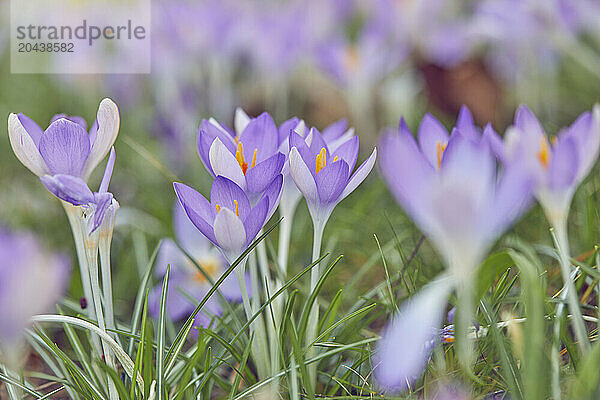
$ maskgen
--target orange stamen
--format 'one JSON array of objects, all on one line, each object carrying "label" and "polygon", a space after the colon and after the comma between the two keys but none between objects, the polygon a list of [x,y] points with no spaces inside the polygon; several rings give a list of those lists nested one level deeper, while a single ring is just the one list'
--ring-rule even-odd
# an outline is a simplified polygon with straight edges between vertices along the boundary
[{"label": "orange stamen", "polygon": [[322,148],[319,154],[317,155],[316,160],[316,173],[317,173],[326,166],[326,152],[325,148]]},{"label": "orange stamen", "polygon": [[239,217],[239,208],[237,200],[234,200],[235,206],[235,212],[238,217]]},{"label": "orange stamen", "polygon": [[252,162],[250,168],[253,168],[256,164],[257,153],[257,149],[255,149],[254,152]]},{"label": "orange stamen", "polygon": [[550,155],[550,147],[546,138],[545,137],[541,139],[540,144],[540,150],[537,154],[538,159],[544,168],[547,169],[549,166],[551,153]]},{"label": "orange stamen", "polygon": [[238,142],[237,145],[236,154],[235,156],[242,170],[244,175],[246,174],[248,168],[248,164],[245,161],[243,151],[243,147],[241,142]]},{"label": "orange stamen", "polygon": [[437,143],[436,150],[436,155],[438,170],[441,168],[442,158],[446,148],[447,148],[447,142],[446,144],[442,144],[439,140]]},{"label": "orange stamen", "polygon": [[220,205],[218,203],[216,206],[217,213],[219,213],[221,209]]}]

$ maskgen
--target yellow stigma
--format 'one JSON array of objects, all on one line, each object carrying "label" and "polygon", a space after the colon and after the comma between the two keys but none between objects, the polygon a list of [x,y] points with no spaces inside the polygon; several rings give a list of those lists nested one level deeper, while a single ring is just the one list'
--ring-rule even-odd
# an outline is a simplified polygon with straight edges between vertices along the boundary
[{"label": "yellow stigma", "polygon": [[538,153],[537,152],[537,157],[541,164],[542,164],[543,168],[547,169],[549,166],[551,153],[550,155],[550,147],[546,138],[545,137],[541,139],[540,144],[540,149]]},{"label": "yellow stigma", "polygon": [[220,205],[218,203],[216,206],[217,213],[219,213],[221,209]]},{"label": "yellow stigma", "polygon": [[317,173],[326,166],[326,149],[322,148],[319,154],[317,155],[316,160],[316,173]]},{"label": "yellow stigma", "polygon": [[251,162],[250,168],[253,168],[256,164],[257,153],[257,149],[255,149],[253,155],[252,164]]},{"label": "yellow stigma", "polygon": [[237,200],[234,200],[235,206],[235,212],[238,217],[239,217],[239,208]]},{"label": "yellow stigma", "polygon": [[446,148],[447,148],[447,143],[445,144],[443,144],[439,141],[438,140],[436,147],[436,155],[438,171],[441,168],[442,158]]}]

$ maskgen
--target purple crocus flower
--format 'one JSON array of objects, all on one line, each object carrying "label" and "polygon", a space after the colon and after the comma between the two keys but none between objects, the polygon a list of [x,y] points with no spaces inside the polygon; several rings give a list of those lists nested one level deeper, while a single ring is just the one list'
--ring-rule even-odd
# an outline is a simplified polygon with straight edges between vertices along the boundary
[{"label": "purple crocus flower", "polygon": [[209,201],[194,189],[181,183],[174,183],[174,188],[180,202],[191,221],[199,231],[222,251],[228,262],[232,262],[236,260],[255,238],[277,206],[281,190],[283,177],[280,173],[265,184],[261,183],[265,188],[255,205],[251,204],[250,197],[236,182],[223,176],[217,176],[212,185]]},{"label": "purple crocus flower", "polygon": [[[189,315],[194,309],[196,305],[195,301],[200,301],[211,288],[211,284],[192,262],[188,256],[201,266],[209,277],[215,281],[227,270],[227,263],[219,252],[192,223],[178,201],[174,210],[174,221],[175,237],[181,248],[171,239],[164,239],[157,255],[155,271],[156,278],[162,278],[166,271],[166,266],[170,264],[170,280],[167,299],[167,314],[174,320],[179,320]],[[209,325],[212,315],[221,315],[222,311],[221,305],[216,297],[211,297],[202,310],[195,318],[195,325],[205,327]],[[242,300],[240,288],[234,276],[230,274],[218,288],[226,300],[237,302]],[[150,294],[149,305],[151,314],[158,316],[159,312],[162,284],[158,284]],[[182,248],[188,255],[181,250]]]},{"label": "purple crocus flower", "polygon": [[576,188],[587,175],[597,159],[600,146],[600,106],[595,107],[593,113],[587,112],[580,115],[571,126],[560,131],[556,136],[549,139],[541,125],[533,113],[525,106],[520,106],[515,115],[514,127],[508,130],[506,138],[506,158],[513,160],[521,160],[527,169],[533,173],[536,178],[537,184],[535,195],[542,206],[550,223],[555,227],[566,221],[572,198]]},{"label": "purple crocus flower", "polygon": [[118,134],[120,120],[118,108],[110,99],[106,98],[101,101],[97,114],[97,118],[88,134],[85,122],[81,117],[68,117],[61,115],[55,116],[48,128],[44,131],[32,120],[23,114],[10,114],[8,121],[8,130],[11,145],[15,154],[20,161],[35,174],[39,176],[60,174],[80,178],[87,182],[90,175],[95,168],[109,152]]},{"label": "purple crocus flower", "polygon": [[286,157],[278,151],[279,133],[274,121],[266,112],[258,117],[249,121],[245,126],[240,134],[234,134],[213,120],[203,120],[199,131],[198,142],[198,149],[202,160],[208,171],[214,176],[223,176],[235,182],[248,196],[254,205],[270,183],[281,173]]},{"label": "purple crocus flower", "polygon": [[470,281],[475,270],[493,241],[521,215],[529,204],[533,183],[531,175],[517,165],[506,163],[499,175],[495,154],[502,151],[496,147],[499,139],[490,127],[481,132],[472,122],[469,111],[464,108],[457,127],[450,136],[442,125],[433,117],[427,115],[419,126],[418,144],[402,119],[398,131],[387,132],[381,140],[381,171],[392,193],[418,226],[428,235],[446,262],[449,271],[404,304],[385,331],[376,354],[376,376],[380,385],[389,390],[403,391],[409,383],[422,372],[431,350],[427,344],[438,334],[448,296],[455,286],[470,292]]},{"label": "purple crocus flower", "polygon": [[112,193],[108,192],[108,188],[112,174],[116,157],[114,147],[111,150],[102,181],[98,192],[92,192],[82,178],[66,174],[44,175],[40,179],[47,189],[51,192],[58,198],[75,206],[80,206],[87,210],[91,210],[94,215],[88,228],[90,234],[100,226],[107,211],[112,207],[119,207]]},{"label": "purple crocus flower", "polygon": [[62,295],[67,286],[69,280],[70,268],[67,257],[47,252],[33,234],[10,231],[0,228],[0,344],[8,353],[19,341],[25,328],[30,324],[29,320],[33,315],[51,310]]},{"label": "purple crocus flower", "polygon": [[357,188],[360,183],[365,179],[373,167],[376,159],[376,148],[368,159],[351,175],[357,160],[359,148],[358,136],[354,136],[333,150],[328,146],[323,137],[314,127],[305,138],[293,131],[289,138],[290,153],[289,157],[290,173],[296,185],[306,199],[315,228],[322,230],[335,206]]}]

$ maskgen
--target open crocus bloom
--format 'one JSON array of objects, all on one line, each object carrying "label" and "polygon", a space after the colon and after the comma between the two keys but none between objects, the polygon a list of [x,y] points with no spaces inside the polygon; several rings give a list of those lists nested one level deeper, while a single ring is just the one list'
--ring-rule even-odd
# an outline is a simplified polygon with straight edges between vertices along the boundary
[{"label": "open crocus bloom", "polygon": [[296,185],[307,201],[308,207],[315,226],[322,230],[336,205],[356,189],[373,168],[376,158],[376,148],[368,159],[351,175],[357,160],[359,148],[359,141],[357,136],[353,136],[334,150],[331,150],[319,132],[313,127],[305,139],[296,132],[292,132],[289,139],[291,148],[289,156],[290,173]]},{"label": "open crocus bloom", "polygon": [[97,114],[97,118],[88,134],[85,122],[81,117],[68,117],[57,114],[48,128],[44,131],[32,120],[23,114],[10,114],[8,121],[8,130],[11,145],[15,154],[20,161],[35,174],[39,176],[50,175],[67,175],[87,180],[94,169],[108,153],[117,137],[120,120],[118,108],[112,100],[106,98],[101,101]]},{"label": "open crocus bloom", "polygon": [[[200,156],[208,171],[216,177],[223,176],[233,181],[246,192],[253,205],[259,199],[261,194],[277,175],[281,173],[286,157],[278,151],[279,145],[279,134],[276,126],[272,119],[267,113],[263,113],[259,117],[249,120],[239,134],[233,134],[217,122],[213,120],[203,120],[199,131],[198,142],[198,148]],[[235,124],[242,125],[243,121]]]},{"label": "open crocus bloom", "polygon": [[600,145],[600,106],[596,105],[593,113],[587,112],[580,115],[571,126],[562,130],[555,136],[548,138],[536,117],[526,106],[520,106],[515,115],[514,127],[508,130],[506,140],[506,157],[512,160],[521,160],[528,169],[535,175],[537,183],[535,193],[546,214],[549,221],[555,226],[566,219],[572,198],[576,188],[589,172],[597,158]]},{"label": "open crocus bloom", "polygon": [[[170,239],[163,240],[156,259],[155,275],[160,279],[165,275],[167,265],[171,265],[167,302],[167,313],[171,319],[178,320],[189,316],[197,304],[206,294],[212,286],[210,282],[202,272],[198,270],[182,249],[200,266],[214,283],[227,269],[227,263],[217,249],[198,230],[190,221],[178,201],[174,211],[174,219],[175,237],[181,247],[180,249],[174,241]],[[195,325],[205,327],[209,325],[212,315],[221,315],[222,309],[217,296],[210,298],[199,314],[195,316]],[[241,291],[234,275],[229,275],[218,288],[226,300],[238,302],[242,300]],[[150,311],[154,316],[159,316],[162,282],[151,291],[149,301]]]},{"label": "open crocus bloom", "polygon": [[30,324],[29,320],[33,315],[51,310],[62,295],[68,284],[70,268],[67,257],[48,253],[33,235],[26,233],[13,233],[0,228],[0,344],[7,353],[14,351],[13,346],[18,343],[23,334],[23,330]]},{"label": "open crocus bloom", "polygon": [[217,176],[212,185],[210,197],[210,202],[199,193],[190,187],[180,183],[174,183],[174,188],[180,202],[191,221],[204,236],[221,249],[228,262],[234,262],[255,238],[277,206],[281,190],[283,177],[280,173],[267,185],[256,204],[252,206],[249,197],[243,189],[233,181],[223,176]]},{"label": "open crocus bloom", "polygon": [[110,154],[98,192],[92,192],[83,179],[78,177],[66,174],[44,175],[40,179],[47,189],[60,199],[69,203],[75,206],[80,206],[94,213],[88,228],[90,233],[96,230],[102,223],[106,212],[119,208],[118,202],[114,198],[113,194],[108,192],[108,188],[112,174],[116,157],[114,147],[113,147]]},{"label": "open crocus bloom", "polygon": [[386,329],[376,357],[378,365],[375,372],[380,384],[387,389],[402,390],[421,373],[431,348],[428,344],[439,331],[448,295],[455,286],[470,287],[468,283],[492,242],[520,216],[530,202],[533,180],[526,170],[514,164],[505,164],[500,175],[490,139],[491,131],[481,134],[475,130],[469,133],[455,128],[449,139],[441,125],[432,117],[426,116],[419,129],[418,145],[402,119],[398,132],[387,132],[381,140],[381,169],[383,176],[396,199],[422,230],[427,234],[443,257],[448,267],[448,274],[428,286],[419,294],[403,305],[391,324]]}]

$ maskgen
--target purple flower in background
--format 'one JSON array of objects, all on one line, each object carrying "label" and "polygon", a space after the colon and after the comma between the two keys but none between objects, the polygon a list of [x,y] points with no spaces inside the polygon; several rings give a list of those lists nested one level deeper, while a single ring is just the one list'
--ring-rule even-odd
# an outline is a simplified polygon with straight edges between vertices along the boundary
[{"label": "purple flower in background", "polygon": [[114,147],[111,150],[102,181],[98,192],[92,192],[83,179],[67,174],[45,175],[40,178],[45,187],[58,198],[75,206],[80,206],[87,210],[91,210],[94,215],[88,228],[90,234],[100,226],[107,211],[111,206],[118,207],[112,193],[108,192],[108,188],[112,174],[116,157]]},{"label": "purple flower in background", "polygon": [[19,341],[25,328],[30,325],[30,318],[36,314],[51,310],[61,297],[69,282],[70,266],[65,256],[48,253],[39,242],[36,237],[29,233],[11,232],[0,228],[0,346],[9,353]]},{"label": "purple flower in background", "polygon": [[593,113],[587,112],[580,115],[571,126],[562,130],[555,136],[548,138],[541,125],[533,113],[526,106],[522,106],[516,112],[514,126],[508,130],[506,137],[506,157],[511,160],[520,161],[536,178],[537,184],[535,194],[538,200],[543,207],[549,221],[554,226],[562,223],[567,217],[573,195],[577,187],[590,171],[598,156],[600,144],[600,106],[595,106]]},{"label": "purple flower in background", "polygon": [[60,174],[73,176],[87,181],[90,175],[94,169],[108,153],[118,134],[120,118],[117,106],[110,99],[106,98],[100,102],[97,118],[88,134],[85,122],[81,117],[67,117],[60,115],[54,117],[49,127],[44,131],[32,120],[23,114],[10,114],[8,121],[8,130],[11,145],[15,154],[20,161],[35,174],[39,176]]},{"label": "purple flower in background", "polygon": [[234,134],[213,120],[203,120],[199,131],[198,142],[198,149],[202,160],[208,171],[215,177],[222,176],[231,180],[245,192],[252,204],[255,204],[271,182],[281,173],[286,157],[278,151],[279,145],[279,132],[273,120],[267,113],[263,113],[259,117],[249,120],[240,134]]},{"label": "purple flower in background", "polygon": [[[194,309],[197,303],[202,299],[212,286],[209,280],[196,267],[188,256],[200,265],[214,283],[227,269],[227,263],[219,252],[191,222],[178,201],[174,210],[174,221],[175,237],[181,248],[171,239],[164,239],[157,255],[155,271],[156,278],[163,278],[168,264],[171,268],[167,300],[167,313],[172,320],[179,320],[188,316]],[[195,326],[208,327],[213,315],[219,316],[222,312],[221,304],[216,297],[211,297],[202,310],[195,318]],[[218,288],[227,301],[241,301],[242,297],[238,283],[233,275],[229,275]],[[153,315],[158,316],[162,289],[162,284],[158,284],[151,293],[149,301],[150,311]]]},{"label": "purple flower in background", "polygon": [[501,153],[501,148],[496,148],[499,139],[490,127],[481,132],[472,122],[469,111],[464,108],[456,128],[449,137],[444,127],[433,117],[427,115],[419,126],[418,144],[402,119],[398,131],[386,133],[381,142],[381,172],[394,196],[421,229],[426,233],[443,257],[449,272],[426,287],[418,294],[404,304],[385,331],[376,356],[376,376],[380,384],[387,389],[401,391],[422,372],[431,350],[427,344],[438,334],[448,296],[454,287],[469,288],[473,273],[493,241],[519,217],[530,203],[533,182],[532,175],[515,163],[506,163],[499,174],[495,153]]},{"label": "purple flower in background", "polygon": [[180,202],[191,221],[199,231],[222,251],[228,262],[234,262],[241,254],[250,245],[276,208],[281,191],[283,176],[279,174],[264,185],[264,189],[255,205],[251,205],[250,199],[246,192],[235,182],[223,176],[217,176],[212,185],[209,201],[196,191],[190,187],[180,183],[174,183],[174,188]]},{"label": "purple flower in background", "polygon": [[369,158],[352,174],[358,157],[359,145],[358,137],[354,136],[340,145],[334,150],[330,149],[323,137],[317,130],[312,128],[306,139],[293,131],[289,138],[290,153],[289,157],[290,173],[296,185],[306,199],[315,228],[323,229],[331,213],[337,204],[355,190],[358,186],[367,176],[373,167],[375,162],[377,152],[375,148]]}]

